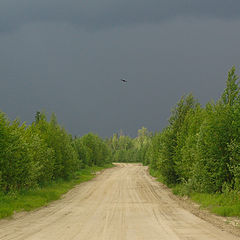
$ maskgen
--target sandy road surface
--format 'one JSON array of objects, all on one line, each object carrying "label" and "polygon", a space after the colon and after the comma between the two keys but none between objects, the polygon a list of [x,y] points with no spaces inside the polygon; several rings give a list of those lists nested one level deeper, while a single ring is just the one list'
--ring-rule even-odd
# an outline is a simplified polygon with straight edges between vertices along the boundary
[{"label": "sandy road surface", "polygon": [[240,239],[232,235],[221,230],[193,215],[180,207],[173,199],[169,197],[169,193],[165,190],[147,174],[146,167],[135,164],[118,164],[116,168],[108,169],[91,181],[78,186],[65,195],[63,199],[37,211],[18,216],[12,220],[4,220],[0,221],[0,239],[5,240],[92,240],[178,240],[225,240]]}]

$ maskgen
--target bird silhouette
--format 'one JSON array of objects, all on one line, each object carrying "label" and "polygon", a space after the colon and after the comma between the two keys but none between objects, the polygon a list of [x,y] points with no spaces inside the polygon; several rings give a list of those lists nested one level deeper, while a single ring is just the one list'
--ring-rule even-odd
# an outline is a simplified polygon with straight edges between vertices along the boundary
[{"label": "bird silhouette", "polygon": [[126,83],[128,81],[125,79],[119,79],[123,82]]}]

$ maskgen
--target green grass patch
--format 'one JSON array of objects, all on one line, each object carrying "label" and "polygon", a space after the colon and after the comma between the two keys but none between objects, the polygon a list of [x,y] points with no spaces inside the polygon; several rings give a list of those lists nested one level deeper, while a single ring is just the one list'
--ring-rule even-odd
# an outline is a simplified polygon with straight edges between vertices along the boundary
[{"label": "green grass patch", "polygon": [[221,216],[236,217],[240,217],[240,193],[236,191],[228,191],[224,193],[217,193],[213,194],[205,193],[198,193],[191,191],[191,189],[187,186],[183,184],[181,185],[177,185],[172,188],[172,191],[175,195],[186,196],[190,197],[193,201],[199,204],[202,209],[207,209],[211,212]]},{"label": "green grass patch", "polygon": [[164,183],[164,180],[161,174],[159,174],[159,172],[150,168],[149,167],[149,172],[151,176],[155,177],[157,180],[158,181]]},{"label": "green grass patch", "polygon": [[190,197],[194,201],[200,204],[202,208],[205,208],[218,215],[223,216],[227,216],[232,217],[230,216],[240,217],[240,193],[235,191],[230,191],[232,192],[224,193],[209,194],[203,193],[192,193]]},{"label": "green grass patch", "polygon": [[67,181],[59,180],[45,186],[37,188],[32,190],[17,192],[6,194],[0,193],[0,218],[10,217],[15,212],[26,211],[30,211],[40,207],[45,206],[49,203],[60,198],[64,194],[74,187],[76,185],[86,181],[90,180],[95,177],[95,173],[106,168],[114,167],[111,163],[102,167],[95,166],[86,168],[81,170],[76,173],[75,178]]},{"label": "green grass patch", "polygon": [[172,186],[171,187],[172,192],[176,195],[181,196],[186,196],[191,197],[191,196],[194,192],[192,186],[190,184],[186,183],[185,184],[181,183],[183,184],[176,184]]}]

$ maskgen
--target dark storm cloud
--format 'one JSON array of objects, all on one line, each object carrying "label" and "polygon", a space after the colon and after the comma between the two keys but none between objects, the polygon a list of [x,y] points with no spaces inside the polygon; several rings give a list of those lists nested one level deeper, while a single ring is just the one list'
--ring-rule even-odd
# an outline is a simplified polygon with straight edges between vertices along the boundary
[{"label": "dark storm cloud", "polygon": [[[48,113],[55,112],[59,120],[72,134],[81,135],[91,131],[95,132],[103,136],[110,136],[115,132],[121,129],[125,132],[134,136],[139,128],[143,126],[154,132],[166,126],[170,110],[182,95],[191,92],[203,103],[219,97],[224,88],[226,73],[233,64],[239,64],[240,60],[240,32],[235,30],[239,27],[240,21],[228,22],[221,20],[195,20],[189,21],[182,19],[162,24],[145,24],[123,28],[112,28],[102,31],[86,31],[74,28],[68,25],[52,23],[37,23],[29,24],[10,34],[3,34],[0,38],[0,71],[1,75],[0,98],[0,109],[8,114],[11,120],[18,116],[23,120],[31,123],[37,110],[45,109]],[[121,76],[128,79],[127,85],[123,85],[120,81]]]},{"label": "dark storm cloud", "polygon": [[[81,135],[91,131],[95,132],[103,136],[110,136],[115,132],[121,129],[125,132],[134,136],[139,128],[144,126],[153,131],[157,131],[166,126],[170,110],[182,95],[191,92],[204,104],[211,99],[218,99],[224,88],[226,73],[234,63],[239,70],[240,56],[240,33],[238,29],[240,25],[240,0],[100,0],[0,0],[0,109],[12,119],[19,117],[24,121],[31,123],[37,110],[45,109],[47,113],[55,112],[59,120],[72,134]],[[124,85],[119,81],[122,77],[128,79],[128,83]]]},{"label": "dark storm cloud", "polygon": [[13,30],[24,24],[36,22],[41,22],[45,21],[49,22],[61,22],[68,23],[88,29],[96,29],[106,27],[112,27],[122,25],[150,23],[158,23],[162,21],[181,16],[207,17],[232,19],[239,18],[240,6],[240,0],[163,0],[101,0],[82,0],[84,1],[69,0],[0,0],[0,31],[4,32]]}]

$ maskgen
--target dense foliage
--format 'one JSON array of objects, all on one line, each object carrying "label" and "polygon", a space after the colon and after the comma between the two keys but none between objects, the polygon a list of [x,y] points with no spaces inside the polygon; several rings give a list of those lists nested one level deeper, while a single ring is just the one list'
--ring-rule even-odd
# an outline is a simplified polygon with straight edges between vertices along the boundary
[{"label": "dense foliage", "polygon": [[169,185],[181,184],[185,186],[188,191],[206,192],[211,193],[229,190],[240,190],[240,90],[238,78],[233,67],[229,72],[226,87],[221,97],[216,103],[212,102],[208,103],[205,108],[201,107],[199,103],[190,95],[182,97],[174,109],[169,120],[169,125],[160,133],[155,134],[151,139],[151,144],[147,151],[146,158],[144,162],[150,165],[150,169],[162,177],[164,182]]},{"label": "dense foliage", "polygon": [[77,171],[87,166],[101,166],[111,161],[111,152],[106,142],[96,135],[90,133],[80,138],[73,139],[57,122],[56,115],[52,115],[49,122],[44,113],[37,112],[34,122],[29,126],[22,124],[17,120],[10,122],[4,113],[0,112],[0,191],[5,192],[34,188],[41,185],[60,179],[72,179]]}]

